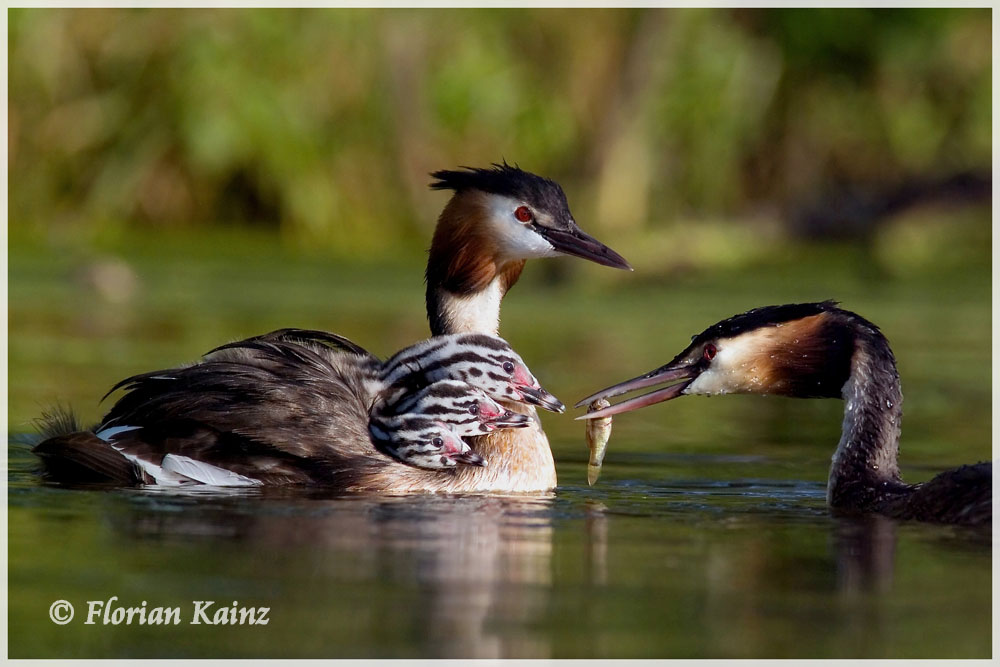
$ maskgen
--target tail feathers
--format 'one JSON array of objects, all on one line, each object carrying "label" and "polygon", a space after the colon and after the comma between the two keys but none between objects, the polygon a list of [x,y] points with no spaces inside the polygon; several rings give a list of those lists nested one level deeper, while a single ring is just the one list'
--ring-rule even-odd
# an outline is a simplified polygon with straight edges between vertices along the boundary
[{"label": "tail feathers", "polygon": [[74,414],[70,408],[57,405],[43,412],[40,417],[34,420],[35,425],[41,436],[41,440],[45,440],[78,432],[83,430]]},{"label": "tail feathers", "polygon": [[50,437],[34,447],[32,451],[43,460],[47,477],[55,481],[74,484],[105,483],[119,485],[139,485],[146,481],[139,467],[92,432],[78,431]]}]

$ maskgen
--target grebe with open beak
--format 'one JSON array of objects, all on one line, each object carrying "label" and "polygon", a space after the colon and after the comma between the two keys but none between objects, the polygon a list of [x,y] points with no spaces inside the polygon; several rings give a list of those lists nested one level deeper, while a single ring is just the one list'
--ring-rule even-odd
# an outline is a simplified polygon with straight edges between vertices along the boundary
[{"label": "grebe with open beak", "polygon": [[900,431],[902,396],[895,358],[883,333],[869,321],[828,301],[757,308],[715,324],[693,338],[691,343],[669,363],[645,374],[607,388],[580,401],[577,407],[639,389],[670,384],[662,388],[584,415],[578,419],[590,419],[619,414],[686,395],[716,395],[732,393],[772,394],[805,398],[841,398],[846,402],[842,435],[832,459],[827,490],[829,507],[841,512],[877,513],[896,518],[983,526],[991,523],[992,464],[988,462],[961,466],[918,484],[903,483],[897,465]]}]

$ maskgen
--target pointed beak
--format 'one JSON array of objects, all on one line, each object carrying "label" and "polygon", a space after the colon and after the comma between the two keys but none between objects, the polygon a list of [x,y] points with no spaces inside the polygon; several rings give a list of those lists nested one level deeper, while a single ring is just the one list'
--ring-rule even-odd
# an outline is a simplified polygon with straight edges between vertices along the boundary
[{"label": "pointed beak", "polygon": [[458,463],[468,465],[479,467],[485,467],[487,464],[485,459],[471,450],[460,454],[454,454],[451,458]]},{"label": "pointed beak", "polygon": [[632,271],[632,267],[621,255],[591,236],[582,231],[575,223],[571,223],[570,228],[566,230],[534,225],[535,231],[549,242],[555,250],[564,254],[586,259],[605,266]]},{"label": "pointed beak", "polygon": [[535,388],[527,386],[517,386],[517,390],[522,396],[522,400],[527,403],[537,406],[549,411],[560,413],[565,412],[565,405],[554,396],[541,388]]},{"label": "pointed beak", "polygon": [[511,428],[520,428],[527,427],[531,424],[532,419],[529,415],[525,415],[506,410],[505,413],[487,423],[494,429]]},{"label": "pointed beak", "polygon": [[609,387],[583,399],[576,404],[577,408],[587,405],[599,399],[605,399],[648,387],[673,382],[678,383],[607,407],[576,418],[578,420],[605,417],[627,412],[660,402],[670,400],[680,396],[700,372],[696,365],[688,364],[681,366],[669,364],[645,374]]}]

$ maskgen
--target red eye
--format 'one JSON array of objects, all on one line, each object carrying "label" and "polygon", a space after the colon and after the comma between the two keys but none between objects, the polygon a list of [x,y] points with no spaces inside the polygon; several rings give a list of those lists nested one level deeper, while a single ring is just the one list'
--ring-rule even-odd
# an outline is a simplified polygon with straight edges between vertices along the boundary
[{"label": "red eye", "polygon": [[516,219],[524,223],[530,222],[533,218],[533,214],[529,208],[525,206],[519,206],[514,213]]},{"label": "red eye", "polygon": [[717,353],[717,349],[715,345],[711,344],[707,344],[703,350],[703,358],[707,361],[711,361],[715,357]]}]

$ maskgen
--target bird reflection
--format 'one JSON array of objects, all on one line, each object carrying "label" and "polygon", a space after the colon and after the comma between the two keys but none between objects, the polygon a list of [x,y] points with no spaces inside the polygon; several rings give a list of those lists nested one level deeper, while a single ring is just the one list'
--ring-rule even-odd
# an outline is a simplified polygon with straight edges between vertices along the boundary
[{"label": "bird reflection", "polygon": [[894,575],[894,562],[896,542],[896,521],[877,514],[852,517],[838,517],[832,534],[836,559],[837,587],[841,593],[848,594],[869,592],[882,593],[891,591]]},{"label": "bird reflection", "polygon": [[297,569],[309,571],[317,586],[329,585],[327,579],[369,585],[372,592],[365,611],[378,627],[396,625],[396,632],[418,638],[420,655],[447,658],[491,658],[546,657],[552,653],[546,635],[529,630],[539,626],[548,607],[552,581],[552,496],[516,497],[493,496],[322,497],[321,492],[283,492],[208,499],[161,493],[138,493],[134,499],[148,510],[119,514],[120,529],[141,540],[198,536],[237,542],[271,559],[273,568],[284,568],[284,559],[311,558],[307,566],[295,560]]}]

